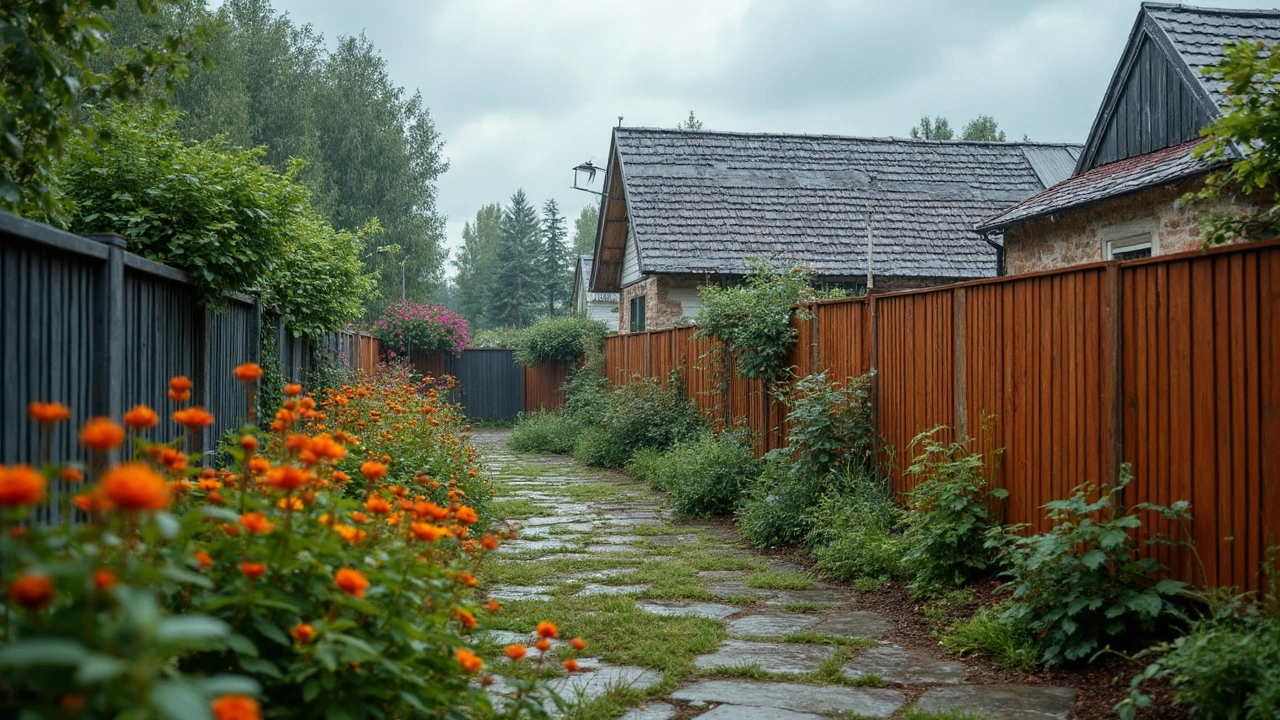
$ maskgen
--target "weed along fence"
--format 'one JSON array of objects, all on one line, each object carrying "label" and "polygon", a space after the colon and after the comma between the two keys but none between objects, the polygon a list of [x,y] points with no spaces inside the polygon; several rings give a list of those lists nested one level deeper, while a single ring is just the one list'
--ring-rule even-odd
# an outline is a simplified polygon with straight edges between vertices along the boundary
[{"label": "weed along fence", "polygon": [[[262,325],[275,330],[283,372],[296,381],[311,367],[314,342],[351,367],[367,361],[372,338],[348,333],[330,333],[313,341],[297,337],[262,310],[255,297],[228,295],[225,309],[215,312],[198,304],[196,289],[185,273],[127,252],[125,241],[117,236],[80,237],[0,212],[0,413],[4,431],[0,433],[0,463],[26,462],[39,457],[39,430],[25,418],[27,405],[33,401],[57,401],[71,406],[75,415],[69,427],[76,428],[91,416],[106,415],[117,418],[138,402],[161,411],[172,406],[166,394],[169,377],[187,375],[194,381],[191,403],[205,406],[218,420],[203,432],[202,447],[207,448],[225,431],[238,426],[244,415],[243,387],[232,375],[232,368],[246,361],[259,361]],[[79,457],[74,432],[63,427],[53,436],[52,457]],[[166,441],[175,438],[178,429],[167,421],[152,431],[152,438]]]},{"label": "weed along fence", "polygon": [[[1194,540],[1204,572],[1191,551],[1160,545],[1152,551],[1183,580],[1257,589],[1266,546],[1280,542],[1280,241],[1118,263],[1095,264],[1066,270],[813,304],[811,320],[792,319],[800,334],[791,359],[797,376],[824,371],[837,380],[875,370],[875,421],[896,491],[908,491],[909,442],[919,433],[939,425],[950,426],[986,453],[1004,448],[992,480],[1010,491],[1004,521],[1046,528],[1041,506],[1085,482],[1115,481],[1122,461],[1132,463],[1134,475],[1125,503],[1191,501],[1194,518],[1188,532],[1148,517],[1144,530]],[[720,395],[706,359],[710,341],[695,338],[691,327],[612,336],[606,341],[607,373],[613,383],[626,383],[634,374],[663,377],[675,369],[683,374],[687,393],[709,412],[725,407],[757,431],[762,452],[785,444],[785,408],[768,398],[759,383],[733,378],[727,398]]]}]

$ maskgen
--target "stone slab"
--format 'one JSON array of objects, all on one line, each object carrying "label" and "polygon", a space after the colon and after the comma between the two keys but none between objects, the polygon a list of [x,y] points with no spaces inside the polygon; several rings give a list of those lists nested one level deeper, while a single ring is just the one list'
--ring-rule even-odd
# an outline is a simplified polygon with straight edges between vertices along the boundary
[{"label": "stone slab", "polygon": [[537,539],[520,539],[508,541],[500,545],[498,552],[504,551],[509,553],[531,551],[560,551],[575,547],[577,543],[550,537]]},{"label": "stone slab", "polygon": [[888,682],[907,685],[918,684],[959,684],[964,678],[967,669],[962,662],[934,659],[925,653],[907,649],[895,644],[887,644],[864,651],[843,667],[842,672],[846,677],[857,678],[866,675],[874,675]]},{"label": "stone slab", "polygon": [[617,545],[632,544],[645,539],[640,536],[632,535],[606,535],[599,538],[592,542],[607,545]]},{"label": "stone slab", "polygon": [[726,580],[707,584],[708,591],[720,597],[738,597],[754,600],[771,597],[777,592],[752,587],[739,580]]},{"label": "stone slab", "polygon": [[877,613],[861,611],[834,611],[811,629],[826,635],[849,638],[862,638],[879,639],[892,629],[892,624],[885,618]]},{"label": "stone slab", "polygon": [[585,515],[568,515],[564,516],[543,516],[533,517],[515,522],[524,527],[540,527],[558,525],[579,523],[584,524],[591,524],[599,520],[595,516]]},{"label": "stone slab", "polygon": [[725,679],[700,681],[674,692],[672,698],[689,702],[722,703],[780,709],[792,711],[825,714],[848,713],[866,717],[883,718],[890,716],[904,704],[904,695],[893,689],[862,689],[833,686],[816,686],[796,683]]},{"label": "stone slab", "polygon": [[759,613],[738,618],[728,622],[728,630],[731,635],[746,636],[782,636],[808,629],[818,622],[818,617],[810,615],[791,613],[778,613]]},{"label": "stone slab", "polygon": [[772,605],[784,605],[804,603],[808,604],[831,605],[842,605],[848,602],[851,598],[850,592],[839,588],[826,588],[824,589],[790,590],[780,591],[776,596],[766,602]]},{"label": "stone slab", "polygon": [[717,707],[708,712],[698,716],[702,720],[825,720],[825,716],[811,713],[797,712],[771,707],[739,706],[725,704]]},{"label": "stone slab", "polygon": [[657,536],[648,536],[646,539],[650,542],[662,546],[675,546],[695,543],[700,539],[696,536],[692,535],[661,535]]},{"label": "stone slab", "polygon": [[1076,699],[1076,690],[1069,688],[1026,685],[963,685],[950,687],[941,687],[930,689],[919,698],[913,707],[934,713],[955,710],[985,714],[997,720],[1068,720]]},{"label": "stone slab", "polygon": [[498,585],[487,589],[487,598],[503,601],[536,600],[543,601],[552,599],[549,594],[553,588],[549,586],[528,586]]},{"label": "stone slab", "polygon": [[831,646],[788,643],[771,643],[736,640],[726,640],[716,652],[695,658],[695,666],[706,669],[755,665],[768,672],[784,674],[804,674],[817,670],[821,664],[835,654],[835,648]]},{"label": "stone slab", "polygon": [[619,719],[622,720],[670,720],[676,716],[677,710],[673,705],[661,702],[650,702],[630,710]]},{"label": "stone slab", "polygon": [[622,575],[633,572],[637,569],[633,567],[628,567],[624,568],[611,568],[599,570],[585,571],[580,571],[559,576],[559,579],[564,582],[579,582],[605,579]]},{"label": "stone slab", "polygon": [[663,672],[631,666],[605,666],[598,669],[576,672],[556,681],[552,681],[552,687],[564,698],[571,701],[580,696],[589,699],[594,699],[617,687],[629,687],[638,691],[643,691],[663,681]]},{"label": "stone slab", "polygon": [[652,583],[647,584],[617,585],[590,584],[577,593],[575,593],[576,596],[615,595],[637,594],[646,591],[653,587]]},{"label": "stone slab", "polygon": [[637,607],[643,611],[659,615],[676,616],[690,616],[714,619],[723,619],[739,612],[739,608],[723,604],[703,602],[671,601],[656,600],[637,603]]}]

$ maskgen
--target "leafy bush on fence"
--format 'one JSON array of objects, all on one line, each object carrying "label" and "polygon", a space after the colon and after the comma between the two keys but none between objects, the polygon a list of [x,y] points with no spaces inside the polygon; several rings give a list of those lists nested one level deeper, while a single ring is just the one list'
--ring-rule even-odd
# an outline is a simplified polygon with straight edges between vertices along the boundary
[{"label": "leafy bush on fence", "polygon": [[509,447],[518,452],[530,452],[560,454],[571,454],[583,429],[583,423],[572,414],[562,411],[540,411],[519,414],[508,443]]},{"label": "leafy bush on fence", "polygon": [[817,568],[829,577],[839,580],[874,580],[882,583],[905,574],[902,559],[905,549],[899,526],[902,520],[902,512],[895,503],[886,479],[865,470],[844,479],[838,486],[839,492],[829,493],[821,499],[816,509],[814,526],[805,539],[815,559]]},{"label": "leafy bush on fence", "polygon": [[608,328],[603,323],[581,315],[544,318],[514,335],[514,346],[516,361],[531,367],[553,362],[562,362],[572,365],[577,363],[590,351],[599,351],[608,332]]},{"label": "leafy bush on fence", "polygon": [[690,517],[716,517],[731,514],[736,507],[743,486],[760,474],[760,463],[754,455],[754,444],[748,431],[738,430],[716,436],[707,430],[694,438],[676,443],[655,461],[650,472],[651,481],[671,494],[675,513]]},{"label": "leafy bush on fence", "polygon": [[441,305],[428,305],[400,300],[389,305],[373,326],[373,332],[387,350],[401,355],[408,354],[411,350],[460,354],[467,345],[469,340],[467,320],[457,313]]},{"label": "leafy bush on fence", "polygon": [[[485,614],[472,594],[480,561],[499,539],[478,533],[482,492],[462,489],[475,477],[475,450],[465,443],[457,415],[433,393],[400,395],[394,380],[330,392],[320,404],[291,385],[266,430],[247,425],[227,448],[233,464],[220,470],[198,468],[200,456],[183,452],[184,439],[165,445],[145,440],[160,413],[138,406],[122,418],[133,431],[135,459],[114,465],[108,459],[125,441],[126,428],[102,417],[88,422],[79,435],[91,452],[87,465],[40,457],[41,466],[0,467],[0,582],[6,590],[0,659],[0,714],[139,716],[252,720],[265,711],[276,717],[377,717],[449,714],[465,707],[486,708],[489,700],[471,678],[482,666],[469,637]],[[53,477],[78,485],[79,494],[54,496],[65,512],[73,505],[86,521],[47,526],[27,522],[31,509],[45,502]],[[192,384],[178,377],[170,387],[177,408],[172,417],[193,436],[213,419],[200,408],[183,407]],[[48,436],[71,414],[63,406],[34,404],[31,411]],[[400,449],[435,435],[439,440],[422,456]],[[537,685],[519,699],[531,707],[543,702]],[[251,383],[262,371],[247,364],[236,375]]]}]

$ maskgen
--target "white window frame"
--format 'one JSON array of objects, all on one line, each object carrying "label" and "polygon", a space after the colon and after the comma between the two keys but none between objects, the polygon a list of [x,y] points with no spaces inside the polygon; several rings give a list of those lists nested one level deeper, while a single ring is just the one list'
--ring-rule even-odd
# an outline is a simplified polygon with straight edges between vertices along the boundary
[{"label": "white window frame", "polygon": [[1105,260],[1116,260],[1118,255],[1147,249],[1151,257],[1160,254],[1157,233],[1158,224],[1155,218],[1145,218],[1139,220],[1116,224],[1102,229],[1100,234],[1103,245],[1103,255]]}]

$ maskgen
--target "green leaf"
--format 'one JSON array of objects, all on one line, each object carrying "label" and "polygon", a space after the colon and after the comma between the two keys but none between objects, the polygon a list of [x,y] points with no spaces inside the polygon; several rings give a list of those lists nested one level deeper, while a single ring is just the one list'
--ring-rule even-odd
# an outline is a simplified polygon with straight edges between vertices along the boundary
[{"label": "green leaf", "polygon": [[254,614],[251,621],[255,628],[265,637],[283,646],[292,646],[292,640],[276,625],[269,620],[260,615]]},{"label": "green leaf", "polygon": [[75,676],[75,682],[79,685],[91,685],[112,679],[123,673],[127,668],[127,664],[117,658],[95,653],[91,653],[84,658],[77,669]]},{"label": "green leaf", "polygon": [[252,696],[259,696],[262,691],[261,685],[255,680],[247,676],[231,674],[222,674],[200,680],[199,685],[207,695],[216,696],[231,694],[236,694]]},{"label": "green leaf", "polygon": [[205,615],[183,615],[162,619],[156,630],[156,638],[159,643],[179,643],[191,641],[220,639],[226,637],[230,632],[230,626],[224,621]]},{"label": "green leaf", "polygon": [[14,640],[0,647],[0,666],[9,667],[26,667],[36,665],[78,665],[89,653],[81,643],[72,640],[49,638],[31,638]]},{"label": "green leaf", "polygon": [[153,686],[149,700],[154,709],[169,720],[212,720],[210,700],[186,681],[170,680],[162,680]]}]

